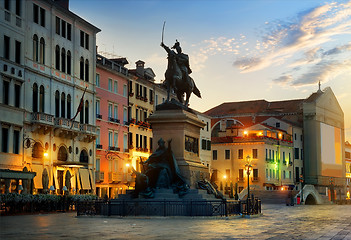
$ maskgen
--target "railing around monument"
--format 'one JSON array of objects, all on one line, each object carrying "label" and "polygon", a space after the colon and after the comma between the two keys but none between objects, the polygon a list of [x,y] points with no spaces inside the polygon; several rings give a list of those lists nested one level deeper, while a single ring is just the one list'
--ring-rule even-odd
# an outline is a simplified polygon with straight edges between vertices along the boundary
[{"label": "railing around monument", "polygon": [[244,214],[249,215],[261,213],[261,200],[256,199],[248,204],[247,201],[225,200],[213,200],[209,201],[205,200],[185,200],[181,201],[163,200],[136,200],[138,201],[126,200],[99,201],[81,202],[77,207],[77,216],[88,215],[122,216],[199,216],[228,216]]}]

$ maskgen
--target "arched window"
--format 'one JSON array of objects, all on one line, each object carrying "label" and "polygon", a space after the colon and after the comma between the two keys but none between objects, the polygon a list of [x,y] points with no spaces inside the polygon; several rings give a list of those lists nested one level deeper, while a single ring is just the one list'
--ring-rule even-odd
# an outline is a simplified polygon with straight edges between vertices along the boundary
[{"label": "arched window", "polygon": [[84,60],[82,56],[80,59],[80,79],[84,80]]},{"label": "arched window", "polygon": [[32,100],[33,104],[33,112],[38,112],[38,87],[36,83],[34,83],[33,86],[33,102]]},{"label": "arched window", "polygon": [[62,145],[59,149],[57,159],[60,161],[67,161],[68,157],[68,154],[66,148],[63,146]]},{"label": "arched window", "polygon": [[65,63],[66,59],[66,53],[64,48],[62,48],[61,51],[61,70],[62,72],[66,72],[66,61]]},{"label": "arched window", "polygon": [[67,51],[67,74],[71,74],[71,52],[69,51]]},{"label": "arched window", "polygon": [[69,93],[67,96],[67,118],[70,119],[71,119],[71,97]]},{"label": "arched window", "polygon": [[40,62],[41,64],[45,64],[45,41],[43,37],[41,38],[40,39]]},{"label": "arched window", "polygon": [[41,113],[45,112],[45,90],[43,85],[40,86],[39,97],[39,112],[43,112]]},{"label": "arched window", "polygon": [[64,118],[65,118],[65,105],[66,107],[65,101],[66,101],[65,97],[65,93],[61,93],[61,117]]},{"label": "arched window", "polygon": [[89,82],[89,62],[86,58],[85,65],[85,81]]},{"label": "arched window", "polygon": [[85,107],[84,105],[85,110],[84,108],[85,116],[85,123],[88,124],[89,122],[89,102],[87,101],[85,101]]},{"label": "arched window", "polygon": [[33,61],[38,62],[38,42],[39,44],[38,36],[35,34],[33,37]]},{"label": "arched window", "polygon": [[80,154],[80,162],[83,163],[88,163],[89,161],[89,159],[88,154],[86,150],[82,150]]},{"label": "arched window", "polygon": [[56,91],[55,94],[55,117],[59,117],[59,113],[60,111],[59,107],[60,103],[60,96],[59,91]]},{"label": "arched window", "polygon": [[35,158],[42,158],[43,156],[44,150],[42,146],[39,142],[36,142],[33,147],[32,153],[32,157]]},{"label": "arched window", "polygon": [[58,70],[60,70],[60,49],[58,45],[56,45],[55,54],[55,68]]}]

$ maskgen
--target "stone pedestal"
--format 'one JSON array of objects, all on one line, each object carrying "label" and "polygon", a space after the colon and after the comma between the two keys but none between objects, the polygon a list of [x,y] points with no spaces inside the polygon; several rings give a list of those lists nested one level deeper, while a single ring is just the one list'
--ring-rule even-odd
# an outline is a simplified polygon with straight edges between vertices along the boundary
[{"label": "stone pedestal", "polygon": [[200,161],[199,154],[200,147],[199,144],[201,140],[200,137],[200,129],[206,125],[190,110],[174,107],[173,109],[162,104],[148,119],[152,126],[153,132],[153,139],[154,139],[152,148],[154,152],[158,146],[157,142],[161,137],[166,142],[172,139],[171,148],[175,156],[182,175],[187,181],[191,188],[196,187],[196,182],[205,178],[209,180],[209,174],[208,167],[204,166]]}]

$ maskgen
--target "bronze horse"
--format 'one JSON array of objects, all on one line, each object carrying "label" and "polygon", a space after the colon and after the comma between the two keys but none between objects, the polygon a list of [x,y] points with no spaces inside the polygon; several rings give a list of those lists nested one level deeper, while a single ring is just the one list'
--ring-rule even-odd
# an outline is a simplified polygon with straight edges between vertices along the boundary
[{"label": "bronze horse", "polygon": [[[181,103],[186,107],[188,106],[191,93],[193,93],[201,99],[201,95],[199,90],[196,86],[194,80],[189,76],[187,72],[184,74],[181,69],[177,60],[178,55],[173,51],[166,46],[165,46],[162,41],[161,46],[168,52],[168,65],[167,69],[165,73],[165,79],[164,83],[167,88],[167,101],[169,101],[170,95],[171,90],[173,89],[180,103]],[[178,54],[182,54],[181,49],[178,42],[171,48],[177,48]],[[185,104],[184,102],[184,93],[186,94]],[[187,57],[187,55],[183,55]]]}]

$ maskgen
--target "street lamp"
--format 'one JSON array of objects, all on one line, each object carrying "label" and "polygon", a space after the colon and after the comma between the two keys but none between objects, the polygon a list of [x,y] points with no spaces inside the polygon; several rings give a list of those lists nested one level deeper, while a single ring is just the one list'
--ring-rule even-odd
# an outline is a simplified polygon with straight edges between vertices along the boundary
[{"label": "street lamp", "polygon": [[250,194],[249,179],[252,168],[251,161],[251,157],[248,155],[246,158],[245,168],[247,172],[247,185],[248,183],[247,187],[248,191],[247,192],[247,205],[248,215],[250,212],[249,208],[250,204]]}]

